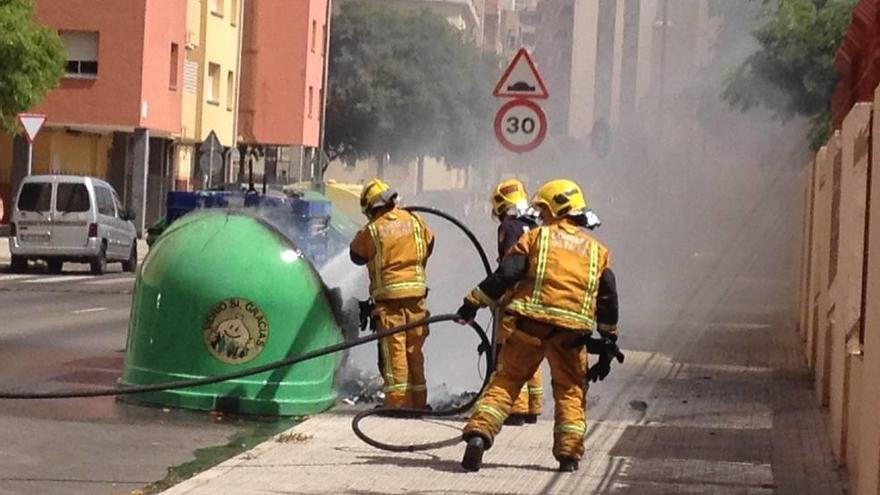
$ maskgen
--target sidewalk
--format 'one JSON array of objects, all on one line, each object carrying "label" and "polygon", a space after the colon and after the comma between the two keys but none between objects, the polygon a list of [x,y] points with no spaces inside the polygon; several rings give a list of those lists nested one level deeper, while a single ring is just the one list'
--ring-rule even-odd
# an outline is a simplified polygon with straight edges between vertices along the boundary
[{"label": "sidewalk", "polygon": [[[537,426],[507,427],[484,458],[484,468],[478,473],[463,473],[459,466],[463,445],[425,453],[393,453],[376,450],[360,442],[350,430],[350,413],[330,412],[308,419],[287,432],[164,492],[168,495],[261,494],[273,493],[326,494],[472,493],[477,494],[579,494],[602,493],[642,495],[676,494],[835,495],[846,492],[832,461],[823,416],[814,401],[810,375],[801,361],[795,332],[780,328],[763,339],[742,338],[767,333],[765,325],[736,325],[720,323],[699,329],[687,346],[675,353],[676,360],[664,353],[628,350],[626,363],[589,392],[587,453],[577,474],[558,473],[550,451],[553,427],[547,412]],[[412,421],[373,419],[364,428],[381,440],[403,443],[436,440],[456,435],[461,421]]]}]

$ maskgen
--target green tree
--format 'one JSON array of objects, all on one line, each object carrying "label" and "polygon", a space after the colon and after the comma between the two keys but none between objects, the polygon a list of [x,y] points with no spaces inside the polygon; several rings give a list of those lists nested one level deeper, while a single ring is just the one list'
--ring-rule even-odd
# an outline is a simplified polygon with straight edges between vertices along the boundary
[{"label": "green tree", "polygon": [[763,106],[773,111],[777,117],[785,121],[797,116],[812,118],[813,126],[810,135],[812,146],[817,147],[826,142],[830,132],[830,99],[837,81],[837,72],[833,64],[836,50],[840,44],[850,21],[852,11],[858,0],[780,0],[772,3],[767,2],[763,14],[768,20],[753,33],[761,47],[729,76],[722,97],[731,105],[745,111],[756,106]]},{"label": "green tree", "polygon": [[17,132],[15,115],[30,108],[44,98],[47,92],[56,86],[63,74],[66,61],[66,51],[57,33],[35,21],[32,0],[0,0],[0,126],[13,133]]},{"label": "green tree", "polygon": [[430,156],[445,158],[450,165],[467,165],[477,151],[482,124],[488,121],[491,83],[488,69],[477,48],[464,40],[463,35],[441,17],[426,11],[408,12],[369,5],[365,2],[343,3],[339,13],[334,17],[331,38],[329,84],[326,130],[326,145],[329,157],[350,162],[356,158],[375,157],[381,160],[388,154],[399,163]]}]

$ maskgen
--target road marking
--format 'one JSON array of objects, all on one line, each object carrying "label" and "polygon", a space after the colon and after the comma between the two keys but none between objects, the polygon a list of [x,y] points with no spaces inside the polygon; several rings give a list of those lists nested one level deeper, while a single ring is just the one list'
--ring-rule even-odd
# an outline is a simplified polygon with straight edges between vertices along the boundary
[{"label": "road marking", "polygon": [[95,276],[87,275],[65,275],[67,276],[45,277],[46,278],[41,277],[33,280],[29,280],[22,282],[25,283],[33,284],[40,283],[50,283],[69,282],[85,280],[95,278]]},{"label": "road marking", "polygon": [[108,285],[120,283],[134,282],[134,277],[117,277],[115,278],[109,278],[109,279],[90,281],[83,284],[85,285]]},{"label": "road marking", "polygon": [[8,281],[21,279],[26,278],[30,278],[35,277],[35,275],[19,274],[13,274],[9,275],[0,275],[0,281]]},{"label": "road marking", "polygon": [[97,307],[95,308],[91,308],[72,311],[72,314],[78,314],[76,315],[82,314],[98,312],[107,310],[107,308],[105,307]]}]

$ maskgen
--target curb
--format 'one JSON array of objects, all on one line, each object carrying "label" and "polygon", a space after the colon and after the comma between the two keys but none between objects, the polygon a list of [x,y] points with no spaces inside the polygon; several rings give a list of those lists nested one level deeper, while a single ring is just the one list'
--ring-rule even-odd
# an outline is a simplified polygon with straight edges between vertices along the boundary
[{"label": "curb", "polygon": [[[10,259],[9,243],[8,238],[4,234],[0,233],[0,262],[4,263],[8,263]],[[144,239],[137,239],[138,247],[138,257],[139,261],[143,261],[147,254],[149,247]]]}]

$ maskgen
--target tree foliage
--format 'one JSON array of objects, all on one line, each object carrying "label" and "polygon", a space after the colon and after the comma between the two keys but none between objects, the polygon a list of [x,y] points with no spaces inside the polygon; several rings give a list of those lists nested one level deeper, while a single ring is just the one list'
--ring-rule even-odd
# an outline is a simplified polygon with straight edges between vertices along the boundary
[{"label": "tree foliage", "polygon": [[465,41],[462,34],[441,17],[426,11],[408,12],[371,5],[366,2],[346,2],[333,20],[330,49],[329,89],[327,106],[326,145],[330,157],[351,161],[357,158],[380,157],[388,153],[397,163],[428,155],[446,159],[448,164],[465,165],[476,150],[489,115],[490,67],[483,61],[479,50]]},{"label": "tree foliage", "polygon": [[773,111],[777,117],[785,121],[797,116],[809,117],[814,121],[810,137],[814,146],[824,144],[830,130],[830,99],[837,81],[837,72],[833,64],[835,53],[847,29],[856,0],[779,0],[766,5],[763,14],[767,21],[753,33],[761,47],[729,76],[722,96],[731,105],[745,111],[756,106],[762,106]]},{"label": "tree foliage", "polygon": [[15,115],[30,108],[44,98],[47,92],[57,85],[63,74],[66,60],[66,51],[58,35],[51,29],[41,25],[34,20],[32,0],[0,0],[0,126],[10,132],[17,132]]}]

